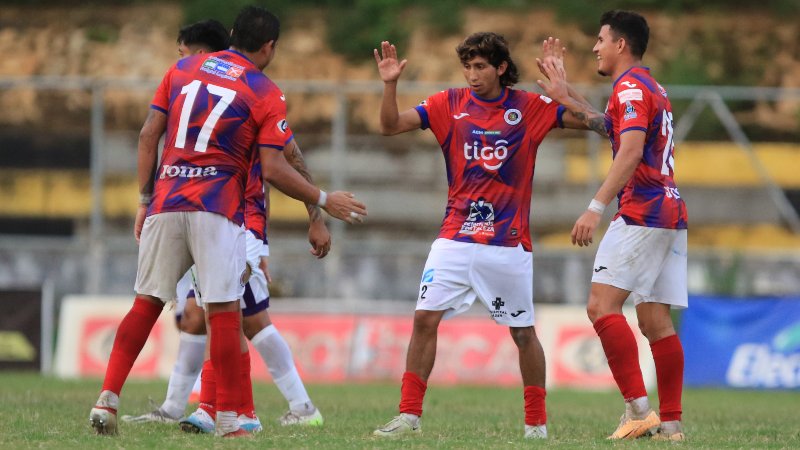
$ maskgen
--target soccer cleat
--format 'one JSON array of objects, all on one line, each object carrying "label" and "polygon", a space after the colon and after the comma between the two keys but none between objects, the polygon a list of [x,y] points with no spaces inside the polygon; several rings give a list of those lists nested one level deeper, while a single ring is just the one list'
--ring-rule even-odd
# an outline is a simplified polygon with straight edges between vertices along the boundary
[{"label": "soccer cleat", "polygon": [[118,395],[108,390],[103,390],[100,394],[93,408],[91,409],[89,418],[91,426],[95,430],[96,434],[105,435],[110,435],[117,434],[117,418],[116,416],[119,404],[119,399]]},{"label": "soccer cleat", "polygon": [[421,419],[407,414],[402,413],[395,417],[389,422],[382,427],[374,431],[372,435],[379,437],[385,437],[392,438],[408,435],[421,434]]},{"label": "soccer cleat", "polygon": [[245,437],[247,438],[252,437],[252,433],[248,432],[241,428],[238,428],[237,430],[230,432],[229,432],[219,437],[226,438],[234,438]]},{"label": "soccer cleat", "polygon": [[195,433],[214,433],[215,429],[215,422],[207,412],[201,408],[198,408],[197,410],[187,417],[180,420],[180,427],[184,432]]},{"label": "soccer cleat", "polygon": [[89,419],[92,427],[97,435],[110,435],[117,434],[117,426],[116,413],[108,409],[96,407],[91,410]]},{"label": "soccer cleat", "polygon": [[323,426],[324,420],[319,410],[315,408],[313,413],[305,415],[298,414],[290,410],[278,419],[281,426],[286,426],[298,425],[309,426]]},{"label": "soccer cleat", "polygon": [[622,439],[635,439],[648,433],[652,433],[660,424],[660,420],[656,413],[651,410],[644,419],[635,419],[628,413],[622,415],[618,428],[607,439],[615,440]]},{"label": "soccer cleat", "polygon": [[152,411],[138,416],[126,415],[121,416],[121,421],[128,423],[149,423],[153,422],[168,423],[177,423],[180,418],[171,416],[169,414],[159,407]]},{"label": "soccer cleat", "polygon": [[240,429],[244,430],[249,433],[257,433],[262,431],[263,429],[262,425],[259,419],[255,414],[253,417],[249,417],[248,415],[242,414],[238,416],[238,422]]},{"label": "soccer cleat", "polygon": [[652,439],[658,441],[671,441],[676,442],[686,440],[685,435],[680,421],[668,421],[666,422],[662,422],[657,433],[653,434]]},{"label": "soccer cleat", "polygon": [[525,424],[524,430],[525,428],[524,437],[526,439],[547,439],[547,430],[546,425],[541,425],[533,426]]}]

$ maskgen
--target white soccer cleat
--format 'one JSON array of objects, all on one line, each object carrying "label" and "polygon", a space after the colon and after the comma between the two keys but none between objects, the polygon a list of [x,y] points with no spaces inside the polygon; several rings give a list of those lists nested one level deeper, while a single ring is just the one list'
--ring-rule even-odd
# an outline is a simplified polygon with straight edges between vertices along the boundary
[{"label": "white soccer cleat", "polygon": [[199,408],[189,416],[180,420],[180,427],[184,432],[195,433],[215,433],[215,422],[207,412],[203,408]]},{"label": "white soccer cleat", "polygon": [[324,420],[318,408],[315,408],[313,413],[305,415],[298,414],[290,410],[278,419],[281,426],[286,426],[300,425],[307,426],[323,426]]},{"label": "white soccer cleat", "polygon": [[159,423],[177,423],[180,418],[171,416],[160,407],[152,411],[138,416],[126,415],[121,416],[121,421],[128,423],[136,423],[134,424],[158,422]]},{"label": "white soccer cleat", "polygon": [[524,431],[524,439],[547,439],[548,435],[547,434],[547,430],[546,425],[539,425],[533,426],[525,424]]},{"label": "white soccer cleat", "polygon": [[257,433],[262,431],[263,429],[262,425],[258,417],[255,415],[252,417],[247,416],[249,415],[241,414],[238,418],[239,427],[249,433]]},{"label": "white soccer cleat", "polygon": [[386,424],[373,432],[373,436],[391,438],[404,436],[421,434],[421,419],[415,416],[403,413],[401,413]]},{"label": "white soccer cleat", "polygon": [[119,404],[119,397],[111,391],[102,391],[95,405],[90,412],[89,421],[96,434],[105,435],[112,435],[117,434],[117,419],[116,414]]}]

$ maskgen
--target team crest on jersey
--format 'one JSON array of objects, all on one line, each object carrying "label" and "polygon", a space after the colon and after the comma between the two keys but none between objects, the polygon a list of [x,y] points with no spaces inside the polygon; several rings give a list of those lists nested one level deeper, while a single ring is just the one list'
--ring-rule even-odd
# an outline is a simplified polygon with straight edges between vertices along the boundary
[{"label": "team crest on jersey", "polygon": [[494,212],[492,203],[486,201],[485,197],[480,197],[475,201],[471,201],[467,217],[460,230],[460,234],[488,237],[492,237],[495,235],[494,224]]},{"label": "team crest on jersey", "polygon": [[629,120],[637,117],[638,116],[636,111],[634,107],[630,101],[629,100],[626,104],[625,114],[624,115],[623,120]]},{"label": "team crest on jersey", "polygon": [[515,125],[519,123],[522,119],[522,115],[520,111],[512,108],[505,111],[504,117],[504,121],[510,125]]},{"label": "team crest on jersey", "polygon": [[280,132],[284,134],[288,128],[288,124],[286,120],[284,119],[277,123],[277,126]]},{"label": "team crest on jersey", "polygon": [[229,80],[234,81],[240,77],[244,71],[244,67],[213,56],[207,59],[200,68],[201,71]]}]

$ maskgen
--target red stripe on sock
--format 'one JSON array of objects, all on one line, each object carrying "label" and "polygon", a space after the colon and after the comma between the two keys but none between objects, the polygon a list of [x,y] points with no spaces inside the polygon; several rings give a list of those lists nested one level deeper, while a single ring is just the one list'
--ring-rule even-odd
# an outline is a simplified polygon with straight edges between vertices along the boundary
[{"label": "red stripe on sock", "polygon": [[249,351],[247,351],[241,354],[241,398],[242,402],[237,414],[241,415],[244,414],[251,418],[255,418],[255,411],[252,388],[251,371],[251,363]]},{"label": "red stripe on sock", "polygon": [[538,386],[525,386],[524,389],[525,411],[525,424],[532,426],[545,425],[547,421],[545,402],[546,392],[545,388]]},{"label": "red stripe on sock", "polygon": [[655,364],[658,390],[660,415],[663,422],[681,420],[682,408],[681,401],[684,370],[684,355],[681,341],[677,335],[671,335],[650,344]]},{"label": "red stripe on sock", "polygon": [[216,401],[217,411],[238,411],[241,403],[241,367],[240,336],[241,328],[239,311],[233,312],[220,312],[209,315],[210,329],[210,336],[211,358],[217,378]]},{"label": "red stripe on sock", "polygon": [[199,408],[205,410],[214,420],[216,416],[216,376],[211,359],[204,361],[204,362],[201,374],[201,380],[200,401]]},{"label": "red stripe on sock", "polygon": [[644,385],[643,378],[639,364],[638,350],[636,340],[632,331],[625,318],[622,314],[608,314],[594,321],[594,327],[601,341],[610,368],[616,382],[625,400],[629,401],[647,395]]},{"label": "red stripe on sock", "polygon": [[399,409],[400,413],[413,414],[417,416],[421,416],[424,397],[427,387],[427,383],[421,379],[418,375],[411,372],[405,372],[402,377],[401,398]]},{"label": "red stripe on sock", "polygon": [[103,384],[102,390],[108,390],[119,395],[133,365],[144,345],[163,308],[163,303],[154,303],[138,295],[134,301],[133,305],[118,327],[112,348]]}]

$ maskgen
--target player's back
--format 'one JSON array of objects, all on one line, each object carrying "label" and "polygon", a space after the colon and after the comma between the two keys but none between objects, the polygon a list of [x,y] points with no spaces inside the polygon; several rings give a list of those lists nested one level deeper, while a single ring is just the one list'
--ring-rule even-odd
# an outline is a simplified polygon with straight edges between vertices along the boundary
[{"label": "player's back", "polygon": [[162,159],[158,169],[153,202],[148,214],[170,211],[209,211],[224,215],[236,223],[242,223],[244,189],[253,154],[259,144],[282,148],[290,135],[285,119],[285,104],[281,92],[259,69],[242,54],[231,49],[216,53],[197,55],[182,59],[166,73],[153,101],[152,107],[167,114],[167,128]]}]

